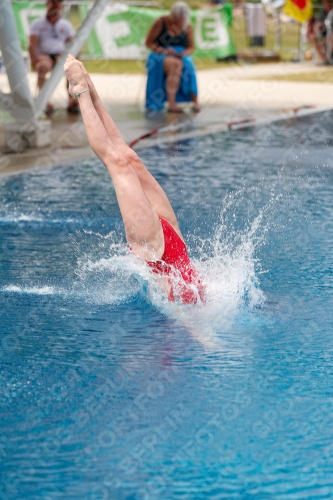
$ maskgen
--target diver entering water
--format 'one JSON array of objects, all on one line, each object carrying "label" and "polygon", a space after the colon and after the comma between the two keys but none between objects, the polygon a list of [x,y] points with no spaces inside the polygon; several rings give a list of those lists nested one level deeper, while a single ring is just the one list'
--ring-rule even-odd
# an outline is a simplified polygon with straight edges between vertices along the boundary
[{"label": "diver entering water", "polygon": [[205,291],[199,275],[189,259],[186,246],[181,233],[175,214],[167,197],[160,185],[147,169],[138,156],[124,141],[117,127],[106,110],[83,64],[69,54],[63,68],[69,81],[69,93],[79,101],[81,111],[90,146],[106,167],[113,181],[120,210],[124,224],[127,242],[135,255],[144,260],[154,273],[164,278],[168,286],[168,297],[170,301],[177,301],[188,304],[204,301]]}]

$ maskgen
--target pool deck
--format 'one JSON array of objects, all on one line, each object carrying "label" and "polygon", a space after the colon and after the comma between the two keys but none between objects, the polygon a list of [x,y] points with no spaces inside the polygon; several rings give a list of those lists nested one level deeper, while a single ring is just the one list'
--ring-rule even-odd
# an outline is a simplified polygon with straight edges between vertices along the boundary
[{"label": "pool deck", "polygon": [[[192,114],[189,106],[185,106],[185,113],[181,115],[164,112],[155,117],[147,118],[144,111],[145,75],[112,75],[94,74],[92,77],[103,101],[128,143],[154,129],[171,125],[170,130],[153,138],[140,141],[134,148],[138,149],[159,142],[173,141],[176,133],[178,139],[198,135],[205,135],[218,131],[228,130],[231,122],[254,119],[260,121],[274,117],[282,117],[293,109],[311,106],[319,108],[333,107],[332,91],[333,85],[321,81],[316,83],[274,80],[274,75],[284,75],[319,71],[317,67],[310,63],[273,63],[275,64],[233,65],[226,68],[198,71],[199,95],[203,110],[198,114]],[[80,115],[68,115],[66,110],[67,97],[64,79],[56,89],[51,100],[56,109],[52,119],[52,145],[44,148],[34,149],[27,149],[22,153],[0,154],[0,175],[6,175],[30,168],[38,168],[56,164],[63,164],[92,156]],[[9,91],[6,75],[0,75],[0,87],[3,92]],[[29,74],[28,77],[32,92],[36,92],[36,74]],[[3,129],[0,126],[0,150],[2,145]],[[2,124],[7,119],[3,113]],[[324,68],[320,68],[320,73],[326,72]],[[177,131],[171,129],[176,126]]]}]

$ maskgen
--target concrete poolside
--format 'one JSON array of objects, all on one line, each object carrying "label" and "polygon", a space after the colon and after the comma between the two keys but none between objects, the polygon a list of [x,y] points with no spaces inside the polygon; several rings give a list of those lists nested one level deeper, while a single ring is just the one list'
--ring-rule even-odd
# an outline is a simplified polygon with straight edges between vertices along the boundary
[{"label": "concrete poolside", "polygon": [[[96,74],[92,75],[95,84],[106,106],[111,113],[128,143],[155,128],[186,121],[186,128],[180,132],[181,136],[208,134],[218,130],[227,130],[230,122],[252,118],[261,119],[282,114],[296,107],[308,106],[333,107],[332,95],[333,85],[326,83],[317,83],[273,80],[274,75],[284,75],[318,71],[318,68],[309,63],[275,63],[277,64],[233,65],[227,68],[198,71],[199,98],[203,107],[202,112],[196,115],[191,113],[190,106],[185,107],[186,113],[179,115],[163,113],[150,119],[146,118],[144,113],[145,75],[112,75]],[[56,109],[52,119],[52,144],[46,148],[34,149],[27,149],[22,153],[3,154],[0,158],[0,174],[5,174],[28,168],[64,163],[93,155],[88,143],[80,115],[76,116],[66,114],[67,97],[64,79],[56,89],[51,100]],[[138,143],[136,149],[150,145],[160,140],[174,140],[174,132]],[[0,75],[0,87],[3,92],[9,91],[6,75]],[[36,92],[36,75],[31,73],[28,77],[32,93]],[[8,118],[3,114],[2,122]]]}]

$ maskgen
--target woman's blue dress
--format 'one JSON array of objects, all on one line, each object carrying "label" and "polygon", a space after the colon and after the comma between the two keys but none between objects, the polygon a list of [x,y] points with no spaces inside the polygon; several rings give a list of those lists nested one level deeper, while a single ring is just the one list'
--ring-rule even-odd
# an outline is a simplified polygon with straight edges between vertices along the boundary
[{"label": "woman's blue dress", "polygon": [[[166,55],[153,52],[151,52],[146,63],[148,79],[147,78],[146,97],[146,109],[151,110],[158,111],[163,109],[165,101],[167,101],[166,86],[166,79],[163,64]],[[194,64],[192,59],[189,55],[182,58],[183,63],[183,67],[180,85],[179,89],[176,95],[176,102],[187,102],[191,101],[191,94],[197,96],[197,84]],[[178,52],[183,52],[186,47],[174,46],[173,49]]]}]

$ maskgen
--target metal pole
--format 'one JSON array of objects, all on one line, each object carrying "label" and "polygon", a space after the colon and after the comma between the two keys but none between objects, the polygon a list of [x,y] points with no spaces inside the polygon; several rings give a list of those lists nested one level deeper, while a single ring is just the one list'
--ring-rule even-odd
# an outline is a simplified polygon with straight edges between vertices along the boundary
[{"label": "metal pole", "polygon": [[281,22],[280,18],[281,10],[280,8],[274,10],[275,20],[276,23],[275,28],[275,39],[274,50],[275,52],[279,52],[281,48]]},{"label": "metal pole", "polygon": [[326,30],[327,30],[326,37],[326,55],[327,59],[331,64],[332,62],[332,28],[333,8],[328,14],[325,20]]},{"label": "metal pole", "polygon": [[93,7],[82,24],[80,28],[68,47],[64,54],[60,57],[58,62],[54,68],[50,77],[44,85],[36,100],[36,113],[38,117],[41,114],[46,104],[58,83],[63,75],[63,66],[69,53],[77,55],[88,37],[94,25],[100,17],[109,1],[110,0],[96,0],[96,1]]},{"label": "metal pole", "polygon": [[307,22],[303,22],[301,23],[300,32],[300,50],[299,48],[300,56],[300,61],[302,62],[306,59],[305,54],[305,45],[307,26]]},{"label": "metal pole", "polygon": [[[22,121],[31,120],[34,116],[35,111],[34,102],[29,89],[27,78],[26,67],[21,52],[21,48],[14,18],[11,2],[10,0],[0,0],[0,45],[5,66],[11,90],[10,100],[7,100],[7,109],[15,119]],[[3,94],[1,100],[3,101]]]},{"label": "metal pole", "polygon": [[11,94],[6,94],[1,91],[0,92],[0,104],[2,108],[6,110],[10,113],[12,108],[14,104]]}]

